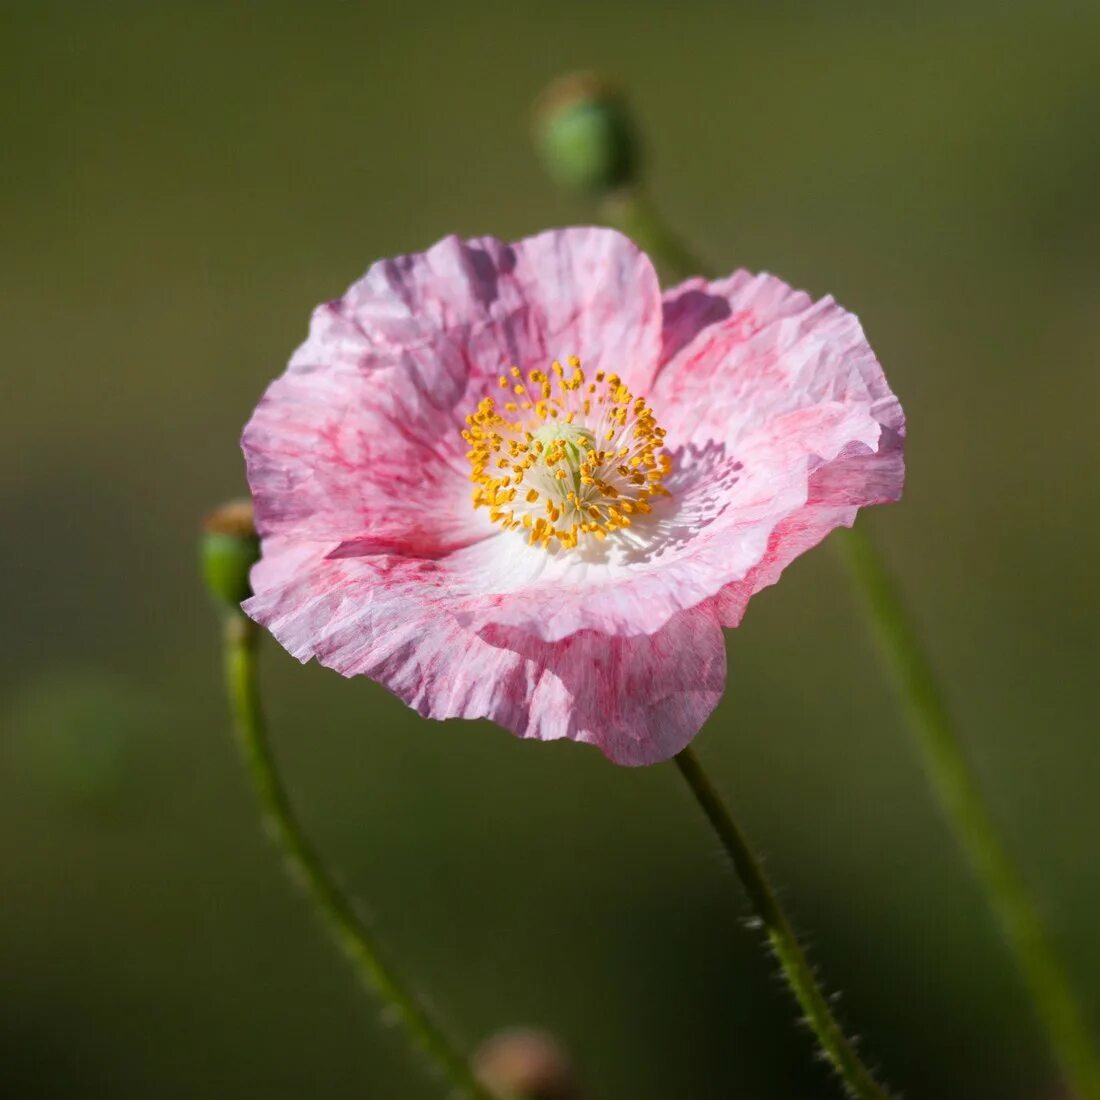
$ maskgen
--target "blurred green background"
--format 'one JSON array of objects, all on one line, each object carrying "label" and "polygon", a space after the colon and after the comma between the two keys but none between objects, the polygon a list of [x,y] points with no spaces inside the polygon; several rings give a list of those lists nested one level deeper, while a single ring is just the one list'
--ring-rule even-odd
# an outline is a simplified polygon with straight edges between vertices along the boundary
[{"label": "blurred green background", "polygon": [[[593,217],[546,182],[529,147],[529,102],[560,71],[595,66],[628,86],[647,131],[654,190],[670,216],[718,267],[766,268],[857,311],[910,416],[910,471],[905,503],[864,518],[892,561],[943,676],[983,783],[1090,1008],[1100,1019],[1100,750],[1095,713],[1098,614],[1095,422],[1100,398],[1100,5],[1090,4],[417,3],[24,3],[0,7],[0,329],[3,339],[3,616],[0,715],[0,1091],[11,1097],[440,1097],[357,989],[266,847],[226,728],[214,616],[195,578],[197,517],[244,486],[237,436],[260,392],[304,335],[311,306],[340,293],[374,258],[422,248],[448,232],[512,237]],[[264,668],[277,751],[305,820],[408,971],[467,1043],[516,1021],[548,1026],[572,1049],[595,1099],[835,1097],[744,917],[740,893],[673,768],[618,770],[584,746],[524,744],[488,724],[427,724],[374,684],[299,665],[271,646]],[[729,637],[730,690],[697,745],[760,847],[869,1056],[912,1098],[1053,1097],[1055,1079],[1015,974],[923,783],[914,750],[828,547],[800,560]]]}]

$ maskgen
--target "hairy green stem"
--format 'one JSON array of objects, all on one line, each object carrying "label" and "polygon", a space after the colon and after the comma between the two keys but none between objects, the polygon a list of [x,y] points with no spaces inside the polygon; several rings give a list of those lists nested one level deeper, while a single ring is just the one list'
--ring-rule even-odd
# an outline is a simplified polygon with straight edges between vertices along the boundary
[{"label": "hairy green stem", "polygon": [[824,1054],[851,1096],[863,1100],[885,1100],[890,1095],[874,1078],[839,1025],[773,889],[770,885],[760,863],[691,749],[687,747],[675,757],[675,761],[732,862],[766,935],[790,989],[803,1013],[805,1021],[816,1037]]},{"label": "hairy green stem", "polygon": [[475,1077],[465,1057],[456,1049],[381,955],[378,944],[305,835],[292,806],[269,747],[257,680],[256,655],[258,635],[255,625],[238,613],[228,615],[225,625],[224,656],[226,682],[242,756],[260,805],[266,830],[282,854],[290,877],[304,890],[324,924],[351,963],[362,984],[372,991],[402,1026],[411,1042],[430,1058],[457,1095],[469,1100],[494,1100],[493,1096]]},{"label": "hairy green stem", "polygon": [[[1085,1015],[1074,995],[1066,969],[1050,941],[1023,880],[1004,847],[967,760],[933,672],[880,554],[862,530],[839,531],[832,537],[861,596],[881,652],[903,698],[930,783],[959,842],[970,861],[1026,983],[1037,1014],[1064,1074],[1081,1100],[1100,1100],[1100,1063]],[[602,210],[605,220],[632,235],[670,276],[679,279],[708,272],[665,221],[647,194],[637,188],[605,198]]]},{"label": "hairy green stem", "polygon": [[1068,974],[1045,931],[1027,887],[1003,845],[962,748],[931,666],[921,647],[897,589],[882,560],[862,529],[855,528],[834,534],[835,543],[862,598],[871,626],[903,699],[928,778],[982,886],[1016,960],[1053,1049],[1071,1086],[1083,1100],[1100,1100],[1100,1065],[1084,1014],[1074,996]]}]

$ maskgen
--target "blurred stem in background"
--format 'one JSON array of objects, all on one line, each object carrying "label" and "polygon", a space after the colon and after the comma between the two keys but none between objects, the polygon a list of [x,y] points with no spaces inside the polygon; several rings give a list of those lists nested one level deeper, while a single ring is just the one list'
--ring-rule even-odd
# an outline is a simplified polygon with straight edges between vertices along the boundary
[{"label": "blurred stem in background", "polygon": [[826,1057],[851,1095],[859,1100],[886,1100],[888,1094],[874,1079],[841,1029],[784,912],[757,859],[691,749],[687,747],[676,756],[675,762],[707,817],[735,868],[794,996],[802,1010],[806,1022],[817,1038]]},{"label": "blurred stem in background", "polygon": [[224,618],[224,669],[228,694],[241,753],[261,809],[266,832],[280,850],[290,878],[304,890],[324,924],[343,951],[363,985],[373,992],[404,1030],[411,1043],[427,1055],[455,1095],[468,1100],[502,1100],[477,1079],[465,1057],[454,1046],[383,957],[375,938],[324,864],[303,831],[281,779],[268,742],[257,677],[258,629],[240,610],[240,602],[249,595],[248,572],[260,553],[248,502],[227,505],[208,518],[202,545],[202,570],[209,589],[222,606]]},{"label": "blurred stem in background", "polygon": [[1027,887],[1001,841],[966,758],[930,663],[921,647],[897,589],[882,558],[861,528],[838,532],[837,547],[862,600],[881,651],[902,696],[934,791],[988,896],[993,911],[1014,954],[1067,1080],[1083,1100],[1100,1099],[1100,1065],[1083,1012],[1077,1004],[1065,969],[1045,931]]},{"label": "blurred stem in background", "polygon": [[[1069,1082],[1081,1100],[1100,1100],[1100,1063],[1084,1013],[1074,995],[1066,969],[1044,929],[1034,901],[1005,848],[970,767],[930,663],[885,564],[863,528],[837,531],[829,542],[836,546],[860,595],[883,658],[904,701],[928,779],[981,884],[1023,976],[1053,1050]],[[663,273],[677,281],[709,272],[663,217],[645,188],[634,123],[621,97],[593,76],[572,76],[553,84],[536,106],[536,140],[549,171],[561,185],[597,201],[603,220],[628,234],[649,253]]]}]

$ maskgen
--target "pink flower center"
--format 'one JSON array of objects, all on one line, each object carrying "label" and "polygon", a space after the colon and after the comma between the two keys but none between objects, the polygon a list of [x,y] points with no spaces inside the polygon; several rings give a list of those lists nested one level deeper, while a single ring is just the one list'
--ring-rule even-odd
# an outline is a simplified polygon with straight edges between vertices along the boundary
[{"label": "pink flower center", "polygon": [[482,398],[461,436],[468,442],[474,507],[487,507],[491,520],[508,530],[526,530],[530,543],[549,547],[552,541],[566,549],[574,547],[587,535],[603,541],[610,532],[631,526],[631,516],[651,511],[651,498],[669,493],[660,484],[672,465],[669,455],[662,450],[664,434],[643,397],[634,397],[617,375],[599,371],[589,383],[576,356],[569,358],[570,374],[555,360],[549,373],[532,369],[525,384],[519,367],[513,366],[498,380],[502,390],[510,391],[500,409],[493,397]]}]

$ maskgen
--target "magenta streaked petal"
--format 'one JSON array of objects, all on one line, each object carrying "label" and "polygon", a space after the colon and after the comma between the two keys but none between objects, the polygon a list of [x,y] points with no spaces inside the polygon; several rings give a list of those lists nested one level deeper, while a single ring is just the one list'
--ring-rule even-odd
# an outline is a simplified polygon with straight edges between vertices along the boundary
[{"label": "magenta streaked petal", "polygon": [[869,451],[853,447],[850,451],[817,470],[810,480],[809,496],[804,506],[794,511],[777,525],[770,536],[766,550],[757,564],[744,578],[727,584],[719,594],[716,604],[722,626],[733,628],[740,624],[751,596],[778,581],[783,570],[797,557],[816,546],[836,527],[851,527],[861,506],[896,501],[904,478],[903,452],[898,447]]},{"label": "magenta streaked petal", "polygon": [[650,765],[673,755],[694,737],[721,697],[725,684],[725,649],[714,605],[704,604],[674,617],[657,633],[635,637],[609,636],[593,631],[578,632],[557,643],[547,643],[523,631],[497,626],[477,632],[463,626],[446,611],[446,583],[434,563],[329,557],[332,545],[266,540],[263,563],[252,573],[256,593],[244,609],[300,661],[314,659],[346,676],[368,675],[427,718],[488,718],[521,737],[548,740],[564,738],[594,744],[616,764]]},{"label": "magenta streaked petal", "polygon": [[660,342],[660,292],[651,263],[628,239],[608,229],[584,228],[546,233],[509,245],[489,237],[468,242],[449,236],[427,252],[378,262],[342,297],[315,310],[308,339],[293,356],[287,373],[272,383],[245,429],[242,441],[260,532],[318,540],[358,540],[383,552],[432,555],[469,543],[485,534],[486,519],[470,507],[466,447],[459,434],[467,413],[510,364],[548,368],[552,359],[578,355],[595,369],[617,370],[639,387],[647,386],[657,366]]},{"label": "magenta streaked petal", "polygon": [[778,417],[828,401],[865,409],[872,418],[895,434],[904,435],[904,417],[856,317],[827,297],[816,302],[772,275],[739,271],[727,278],[709,283],[695,278],[666,293],[664,302],[665,326],[661,365],[651,395],[671,436],[680,442],[735,442],[748,432],[763,428]]}]

